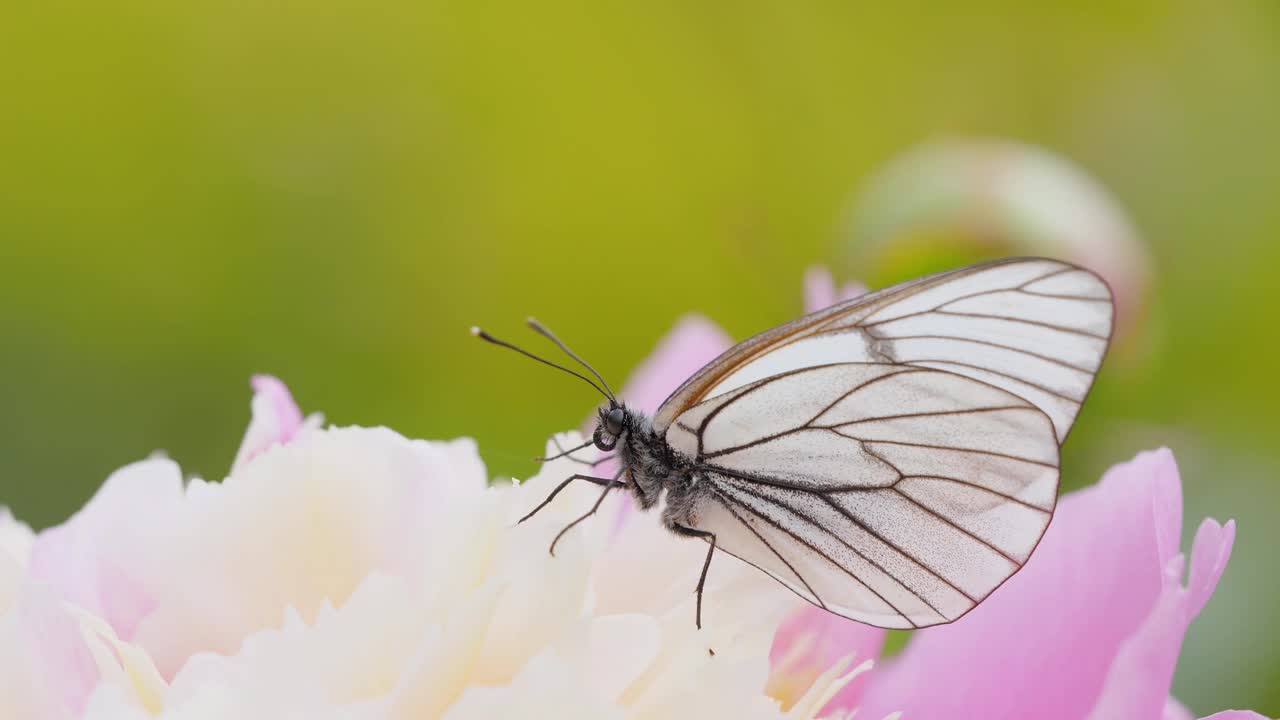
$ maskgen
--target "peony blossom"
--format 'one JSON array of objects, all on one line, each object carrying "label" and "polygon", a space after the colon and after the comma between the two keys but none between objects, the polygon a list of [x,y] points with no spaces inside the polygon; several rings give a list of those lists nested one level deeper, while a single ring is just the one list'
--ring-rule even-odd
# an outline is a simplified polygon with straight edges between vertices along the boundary
[{"label": "peony blossom", "polygon": [[117,470],[79,514],[34,538],[5,513],[0,522],[0,717],[118,719],[173,718],[444,718],[462,720],[497,717],[660,718],[672,717],[815,718],[848,681],[869,668],[864,658],[840,657],[807,684],[770,696],[768,652],[775,628],[801,602],[743,563],[718,563],[709,578],[704,630],[694,630],[694,586],[704,551],[650,523],[611,524],[626,497],[614,495],[601,513],[564,536],[553,559],[546,551],[553,536],[594,501],[597,487],[572,487],[526,524],[515,522],[578,466],[567,460],[552,462],[522,484],[491,486],[473,441],[413,441],[384,428],[317,428],[305,424],[282,383],[255,381],[254,416],[233,472],[220,484],[184,479],[174,461],[155,457]]},{"label": "peony blossom", "polygon": [[986,717],[1090,718],[1159,718],[1170,703],[1169,690],[1183,635],[1216,586],[1229,558],[1235,530],[1233,522],[1202,521],[1195,538],[1189,564],[1178,549],[1182,518],[1181,486],[1173,454],[1159,449],[1112,468],[1098,485],[1067,495],[1060,501],[1053,523],[1027,565],[961,622],[916,632],[905,650],[876,674],[863,691],[852,687],[833,706],[867,705],[869,710],[889,705],[906,710],[908,716],[941,717],[977,712]]}]

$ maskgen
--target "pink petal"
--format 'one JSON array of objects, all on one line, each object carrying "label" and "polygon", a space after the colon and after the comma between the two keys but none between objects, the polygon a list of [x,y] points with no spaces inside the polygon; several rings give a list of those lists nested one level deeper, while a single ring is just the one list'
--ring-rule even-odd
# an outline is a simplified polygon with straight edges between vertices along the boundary
[{"label": "pink petal", "polygon": [[805,313],[811,313],[843,301],[857,297],[866,293],[866,287],[859,283],[846,283],[837,291],[833,278],[829,270],[821,266],[814,266],[807,270],[804,277],[804,303]]},{"label": "pink petal", "polygon": [[9,710],[19,710],[13,717],[48,718],[73,718],[79,716],[100,676],[97,666],[81,632],[78,622],[64,608],[61,600],[48,587],[38,583],[28,583],[8,616],[0,617],[0,697],[4,697]]},{"label": "pink petal", "polygon": [[681,317],[671,331],[660,340],[652,353],[628,378],[619,395],[630,406],[648,413],[653,413],[663,401],[687,379],[734,344],[727,334],[715,324],[701,315],[690,314]]},{"label": "pink petal", "polygon": [[836,294],[834,280],[829,270],[821,266],[813,266],[806,271],[803,282],[804,288],[804,308],[806,313],[810,313],[820,309],[828,307],[836,302],[835,298]]},{"label": "pink petal", "polygon": [[1204,720],[1270,720],[1266,717],[1253,711],[1237,710],[1228,710],[1219,712],[1201,719]]},{"label": "pink petal", "polygon": [[303,425],[303,415],[284,382],[270,375],[258,374],[251,377],[251,385],[254,391],[251,407],[252,414],[250,423],[233,464],[233,472],[254,457],[274,445],[288,443]]},{"label": "pink petal", "polygon": [[1199,527],[1193,546],[1190,587],[1181,586],[1182,555],[1177,556],[1170,562],[1166,585],[1152,612],[1137,632],[1122,645],[1112,665],[1097,705],[1090,717],[1099,720],[1116,717],[1155,717],[1165,705],[1182,642],[1187,628],[1214,590],[1229,558],[1234,538],[1234,523],[1230,521],[1223,526],[1208,518]]},{"label": "pink petal", "polygon": [[150,528],[158,518],[165,518],[182,495],[182,479],[177,466],[169,460],[158,459],[135,463],[113,473],[86,506],[67,522],[39,533],[32,548],[28,573],[31,578],[49,583],[63,598],[103,618],[123,640],[131,638],[139,622],[154,609],[155,601],[147,589],[124,571],[120,565],[135,554],[127,538],[130,529]]},{"label": "pink petal", "polygon": [[[885,630],[849,620],[805,603],[781,624],[775,635],[770,653],[771,685],[776,681],[786,683],[786,679],[777,677],[782,674],[793,676],[799,686],[808,687],[817,676],[829,669],[839,660],[851,655],[855,665],[866,659],[877,657],[885,639]],[[857,707],[859,697],[871,674],[864,672],[843,688],[837,697],[825,709],[828,714],[837,709],[851,710]],[[796,656],[797,644],[803,650]]]},{"label": "pink petal", "polygon": [[903,654],[880,669],[864,700],[861,713],[875,718],[895,710],[905,710],[907,717],[991,717],[1084,718],[1094,706],[1119,649],[1151,616],[1166,585],[1165,570],[1177,558],[1174,540],[1180,533],[1181,494],[1176,465],[1168,449],[1139,454],[1133,461],[1112,468],[1098,485],[1063,497],[1046,537],[1025,567],[964,618],[952,624],[917,632]]},{"label": "pink petal", "polygon": [[1234,521],[1229,521],[1224,525],[1219,525],[1216,521],[1206,518],[1199,527],[1193,543],[1192,559],[1188,591],[1189,595],[1189,614],[1193,618],[1200,612],[1214,591],[1225,569],[1232,550],[1235,530]]}]

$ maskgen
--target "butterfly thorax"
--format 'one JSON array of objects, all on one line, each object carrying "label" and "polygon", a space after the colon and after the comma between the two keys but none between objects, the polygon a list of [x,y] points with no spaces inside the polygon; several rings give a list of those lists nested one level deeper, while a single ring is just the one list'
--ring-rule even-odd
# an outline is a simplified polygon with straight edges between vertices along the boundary
[{"label": "butterfly thorax", "polygon": [[641,509],[650,509],[658,502],[664,490],[672,490],[688,481],[692,464],[690,460],[677,452],[654,430],[651,420],[644,414],[627,408],[625,426],[617,446],[619,463],[624,473],[624,480],[632,490]]}]

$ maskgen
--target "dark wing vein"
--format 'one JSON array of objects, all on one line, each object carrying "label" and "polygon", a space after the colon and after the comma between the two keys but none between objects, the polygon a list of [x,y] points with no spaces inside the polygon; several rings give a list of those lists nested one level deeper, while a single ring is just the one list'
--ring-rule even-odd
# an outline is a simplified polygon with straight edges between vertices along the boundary
[{"label": "dark wing vein", "polygon": [[726,496],[713,487],[717,499],[725,509],[759,540],[794,574],[823,609],[829,609],[825,603],[793,565],[765,538],[733,508],[735,504],[783,532],[787,532],[767,518]]},{"label": "dark wing vein", "polygon": [[[835,540],[909,592],[940,617],[947,619],[947,615],[934,606],[925,596],[884,567],[835,533],[830,532],[792,505],[777,498],[769,497],[745,487],[733,486],[735,490],[745,493],[763,502],[778,506],[803,519],[807,524]],[[848,518],[851,522],[896,551],[970,600],[976,603],[974,599],[937,574],[933,570],[852,518]],[[896,612],[906,618],[906,614],[862,579],[827,555],[816,550],[826,559],[852,577],[882,600]],[[794,538],[812,548],[811,544],[788,532]]]},{"label": "dark wing vein", "polygon": [[1021,290],[1032,284],[1063,274],[1078,270],[1075,267],[1067,266],[1052,271],[1041,276],[1027,281],[1017,286],[1015,289]]},{"label": "dark wing vein", "polygon": [[[1051,515],[1052,511],[1034,505],[992,488],[967,480],[934,474],[916,475],[905,475],[897,466],[874,449],[867,443],[876,441],[861,440],[860,442],[864,451],[898,473],[899,477],[890,487],[896,488],[897,484],[906,479],[927,479],[947,481],[981,490],[1019,505]],[[881,487],[869,488],[858,487],[850,489],[843,488],[826,491],[832,494],[861,490],[881,489]],[[964,450],[952,448],[952,452],[968,452]]]},{"label": "dark wing vein", "polygon": [[[697,435],[699,443],[698,459],[719,457],[772,441],[806,429],[818,429],[822,427],[811,424],[819,417],[837,404],[851,395],[875,383],[904,374],[925,371],[922,367],[890,372],[863,382],[840,396],[805,424],[767,435],[748,442],[708,453],[702,450],[702,437],[710,420],[717,414],[757,388],[746,391],[712,411],[703,421]],[[761,387],[783,376],[779,375],[767,378]],[[814,366],[786,373],[788,375],[823,366]]]},{"label": "dark wing vein", "polygon": [[1082,296],[1057,294],[1034,291],[1018,288],[1015,291],[1023,294],[1054,299],[1059,299],[1088,302],[1093,302],[1110,303],[1110,299]]},{"label": "dark wing vein", "polygon": [[[869,584],[811,542],[794,534],[775,521],[765,516],[748,505],[724,493],[717,488],[715,492],[722,503],[730,503],[746,511],[805,546],[868,590],[914,627],[919,627],[910,617]],[[880,567],[837,536],[824,530],[811,520],[791,507],[759,495],[743,488],[734,488],[783,508],[804,519],[819,530],[836,539],[875,567]],[[769,548],[801,581],[814,596],[818,597],[803,577],[779,552],[766,542]],[[900,581],[895,576],[880,568],[885,574],[917,597],[941,617],[947,619],[946,615],[936,610],[930,603]],[[739,518],[764,543],[764,538],[744,521]]]},{"label": "dark wing vein", "polygon": [[780,379],[830,365],[841,365],[846,363],[831,363],[827,365],[818,365],[801,367],[790,370],[765,378],[746,388],[737,396],[715,408],[702,419],[695,434],[698,442],[697,455],[703,457],[703,437],[707,427],[711,421],[728,407],[754,392]]},{"label": "dark wing vein", "polygon": [[[907,558],[933,576],[975,604],[980,601],[971,596],[913,554],[908,552],[869,527],[838,503],[825,494],[816,494],[821,500],[858,527]],[[939,613],[943,618],[948,616]],[[888,490],[884,487],[879,490]],[[905,583],[898,582],[906,587]]]},{"label": "dark wing vein", "polygon": [[912,363],[926,363],[945,364],[977,370],[1006,378],[1040,390],[1048,394],[1078,406],[1082,405],[1080,400],[1024,378],[984,366],[947,359],[920,358],[911,360]]},{"label": "dark wing vein", "polygon": [[808,426],[814,429],[825,429],[846,428],[852,425],[878,421],[924,417],[976,414],[988,412],[1011,410],[1029,410],[1039,413],[1038,409],[1028,405],[1009,405],[1005,406],[998,406],[939,411],[926,411],[869,417],[828,426]]},{"label": "dark wing vein", "polygon": [[[776,479],[739,473],[712,465],[697,468],[709,473],[719,473],[737,479],[804,493],[819,498],[856,526],[914,563],[968,599],[976,603],[975,599],[941,575],[917,557],[870,528],[865,524],[827,496],[832,493],[855,491],[887,490],[892,487],[858,488],[827,488],[820,490],[795,485]],[[850,545],[837,535],[820,527],[811,519],[790,505],[735,484],[734,489],[784,508],[805,520],[821,531],[835,538],[869,563],[889,576],[918,597],[917,593],[894,575]],[[778,526],[779,529],[795,538],[795,535]],[[920,599],[937,612],[922,596]],[[900,476],[899,481],[904,476],[894,467]],[[732,498],[726,498],[732,501],[742,504]],[[948,617],[944,614],[939,612],[940,617]],[[877,455],[877,459],[887,462]],[[776,523],[769,522],[776,527]]]},{"label": "dark wing vein", "polygon": [[1015,568],[1019,568],[1025,563],[1011,556],[1005,551],[970,531],[958,525],[954,521],[924,505],[894,486],[890,490],[922,510],[990,549],[1014,564]]},{"label": "dark wing vein", "polygon": [[866,440],[846,435],[835,429],[830,430],[849,439],[861,441],[866,444],[883,444],[934,449],[983,454],[1033,464],[1056,470],[1059,467],[1055,464],[1005,453],[981,449],[949,446],[943,446],[925,443],[916,443],[904,441],[874,439],[876,440]]},{"label": "dark wing vein", "polygon": [[[933,334],[923,334],[921,335],[902,335],[889,338],[877,338],[885,341],[892,342],[915,339],[934,339],[976,344],[1015,352],[1055,364],[1067,369],[1083,373],[1092,374],[1092,370],[1074,365],[1057,358],[1021,348],[991,341],[974,338]],[[917,362],[914,360],[909,360],[905,362]]]},{"label": "dark wing vein", "polygon": [[[828,492],[828,488],[817,490],[808,486],[794,484],[784,480],[767,476],[753,474],[713,464],[702,463],[695,466],[695,470],[717,473],[733,478],[755,483],[784,489],[815,493]],[[862,489],[859,485],[858,487],[847,487],[836,488],[841,490]]]},{"label": "dark wing vein", "polygon": [[[1038,512],[1052,515],[1051,511],[992,488],[970,481],[958,478],[930,474],[928,475],[905,475],[899,480],[912,479],[937,480],[949,482],[965,486],[982,491],[1013,503]],[[870,488],[874,490],[883,488]]]},{"label": "dark wing vein", "polygon": [[863,382],[839,396],[817,413],[803,427],[812,427],[814,422],[824,414],[849,397],[871,385],[906,373],[921,372],[923,369],[915,368],[894,372],[890,372]]},{"label": "dark wing vein", "polygon": [[1094,333],[1079,329],[1066,327],[1031,319],[975,312],[936,309],[919,311],[860,325],[863,329],[911,318],[934,314],[947,316],[975,318],[1027,324],[1047,329],[1107,341],[1107,336]]}]

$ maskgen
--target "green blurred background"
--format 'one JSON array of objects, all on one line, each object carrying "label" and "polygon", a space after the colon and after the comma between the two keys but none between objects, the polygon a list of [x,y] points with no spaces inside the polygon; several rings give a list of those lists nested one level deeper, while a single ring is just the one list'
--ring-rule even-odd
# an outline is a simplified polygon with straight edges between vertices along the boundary
[{"label": "green blurred background", "polygon": [[1240,520],[1236,551],[1219,591],[1188,636],[1174,691],[1199,713],[1241,705],[1280,715],[1280,589],[1273,550],[1280,541],[1280,423],[1275,419],[1280,201],[1280,7],[1273,3],[1092,3],[1051,11],[1015,3],[854,7],[854,3],[602,2],[487,3],[15,2],[0,9],[0,501],[37,527],[58,522],[83,503],[111,470],[163,447],[194,475],[223,476],[248,419],[248,374],[267,370],[289,381],[303,407],[340,424],[386,424],[414,437],[476,436],[494,474],[527,475],[547,433],[579,424],[595,400],[577,384],[475,342],[464,330],[476,322],[501,335],[521,336],[521,318],[534,312],[619,382],[683,311],[701,310],[739,337],[796,315],[804,267],[832,263],[839,278],[886,283],[929,268],[883,263],[853,267],[841,227],[858,190],[883,163],[924,139],[947,135],[1009,136],[1048,147],[1078,163],[1113,192],[1147,241],[1154,273],[1142,348],[1108,367],[1067,447],[1067,486],[1092,483],[1106,466],[1160,443],[1174,447],[1184,472],[1188,536],[1203,515]]}]

